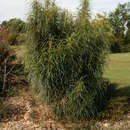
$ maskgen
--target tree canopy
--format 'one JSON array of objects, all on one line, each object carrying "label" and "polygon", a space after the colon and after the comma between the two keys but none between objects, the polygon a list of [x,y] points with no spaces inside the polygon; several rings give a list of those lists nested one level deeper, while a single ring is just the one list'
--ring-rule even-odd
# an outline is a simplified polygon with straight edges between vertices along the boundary
[{"label": "tree canopy", "polygon": [[129,45],[130,47],[130,41],[128,37],[130,37],[129,33],[130,31],[130,26],[129,28],[130,20],[130,3],[127,3],[123,4],[119,4],[117,8],[116,7],[115,11],[111,12],[109,16],[109,20],[111,24],[113,29],[113,33],[115,37],[114,38],[114,43],[112,45],[111,50],[114,52],[119,52],[130,51],[129,48],[130,50]]}]

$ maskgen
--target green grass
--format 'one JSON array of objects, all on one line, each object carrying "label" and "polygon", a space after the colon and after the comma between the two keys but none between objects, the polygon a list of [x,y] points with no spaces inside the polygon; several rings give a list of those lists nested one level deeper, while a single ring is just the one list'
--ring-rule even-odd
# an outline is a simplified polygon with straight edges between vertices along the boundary
[{"label": "green grass", "polygon": [[122,53],[120,54],[111,54],[108,61],[108,64],[105,70],[105,77],[109,78],[112,82],[119,84],[120,87],[129,86],[130,86],[130,53]]},{"label": "green grass", "polygon": [[105,69],[105,72],[104,77],[108,78],[111,82],[117,84],[115,87],[116,87],[116,91],[106,107],[102,115],[101,113],[101,118],[119,120],[123,118],[123,116],[127,114],[130,110],[130,53],[121,53],[119,54],[111,54],[109,58],[108,63]]}]

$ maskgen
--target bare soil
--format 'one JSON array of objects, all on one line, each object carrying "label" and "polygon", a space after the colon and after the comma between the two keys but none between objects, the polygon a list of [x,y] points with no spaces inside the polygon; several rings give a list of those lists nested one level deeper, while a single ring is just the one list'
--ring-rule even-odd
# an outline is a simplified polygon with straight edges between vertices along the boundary
[{"label": "bare soil", "polygon": [[23,88],[19,89],[18,93],[15,96],[9,97],[6,98],[0,108],[0,130],[58,130],[66,130],[79,129],[83,128],[86,130],[91,130],[89,129],[96,130],[130,130],[130,113],[127,115],[125,119],[117,122],[109,121],[97,122],[99,121],[91,121],[91,123],[87,121],[85,122],[79,122],[75,123],[62,121],[57,121],[53,120],[53,118],[52,114],[48,108],[47,106],[44,106],[38,97],[33,97],[27,89],[28,88],[23,86]]}]

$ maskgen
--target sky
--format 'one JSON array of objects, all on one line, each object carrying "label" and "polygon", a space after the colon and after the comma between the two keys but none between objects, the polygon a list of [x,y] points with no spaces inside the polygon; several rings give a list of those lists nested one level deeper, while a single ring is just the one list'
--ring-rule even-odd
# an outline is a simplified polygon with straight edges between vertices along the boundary
[{"label": "sky", "polygon": [[[0,0],[0,22],[2,22],[4,20],[8,20],[12,18],[21,18],[22,20],[26,20],[28,12],[29,12],[30,8],[30,4],[32,0]],[[116,8],[119,3],[122,3],[129,2],[130,0],[90,0],[90,6],[91,14],[94,15],[97,13],[101,13],[105,12],[108,13]],[[65,8],[73,12],[76,12],[76,10],[80,4],[80,0],[56,0],[57,5],[63,8]]]}]

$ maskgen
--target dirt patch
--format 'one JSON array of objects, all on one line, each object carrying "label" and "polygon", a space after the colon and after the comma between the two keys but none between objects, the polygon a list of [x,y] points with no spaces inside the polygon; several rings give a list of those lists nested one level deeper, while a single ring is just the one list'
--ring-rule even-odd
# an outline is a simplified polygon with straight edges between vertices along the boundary
[{"label": "dirt patch", "polygon": [[[5,99],[1,107],[0,108],[0,130],[44,130],[48,129],[51,127],[56,128],[55,122],[52,120],[48,109],[44,106],[42,104],[37,97],[32,97],[29,92],[25,89],[24,88],[19,90],[19,94],[13,97],[9,97]],[[61,126],[60,127],[61,129]]]},{"label": "dirt patch", "polygon": [[2,107],[2,109],[0,111],[0,122],[5,122],[14,121],[18,121],[23,118],[25,113],[26,113],[26,109],[25,106],[22,106],[10,104],[9,105]]},{"label": "dirt patch", "polygon": [[56,130],[56,129],[63,130],[82,129],[89,130],[93,129],[96,130],[129,130],[130,128],[130,114],[128,114],[126,118],[117,122],[106,121],[98,122],[94,121],[88,122],[89,121],[82,122],[78,122],[74,123],[67,121],[69,122],[61,121],[57,121],[53,120],[53,117],[51,112],[50,111],[47,106],[44,106],[38,97],[33,97],[24,87],[21,89],[19,89],[19,94],[13,97],[6,98],[1,108],[0,109],[0,130],[51,130],[49,129]]}]

